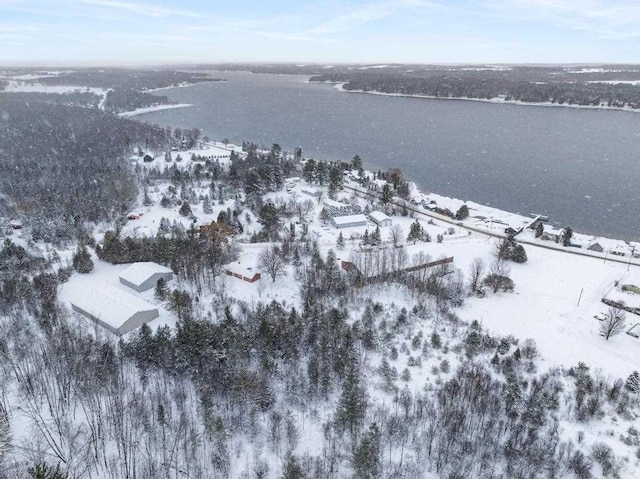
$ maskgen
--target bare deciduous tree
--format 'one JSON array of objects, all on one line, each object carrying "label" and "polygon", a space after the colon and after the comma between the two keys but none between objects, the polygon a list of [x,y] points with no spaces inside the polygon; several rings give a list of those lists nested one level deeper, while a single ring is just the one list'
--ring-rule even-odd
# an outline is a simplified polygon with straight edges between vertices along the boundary
[{"label": "bare deciduous tree", "polygon": [[470,266],[470,280],[469,278],[470,288],[472,293],[476,293],[480,287],[482,275],[483,275],[485,267],[484,261],[480,258],[475,258]]},{"label": "bare deciduous tree", "polygon": [[607,341],[610,337],[622,332],[625,328],[626,324],[624,311],[613,307],[610,307],[604,315],[604,320],[600,328],[600,333]]},{"label": "bare deciduous tree", "polygon": [[404,236],[404,232],[403,228],[399,225],[395,223],[390,230],[389,235],[389,239],[393,244],[393,246],[397,248],[401,243],[402,239]]},{"label": "bare deciduous tree", "polygon": [[285,276],[285,264],[280,252],[279,248],[275,246],[264,248],[259,254],[258,259],[258,265],[260,269],[269,274],[269,275],[274,283],[278,276]]}]

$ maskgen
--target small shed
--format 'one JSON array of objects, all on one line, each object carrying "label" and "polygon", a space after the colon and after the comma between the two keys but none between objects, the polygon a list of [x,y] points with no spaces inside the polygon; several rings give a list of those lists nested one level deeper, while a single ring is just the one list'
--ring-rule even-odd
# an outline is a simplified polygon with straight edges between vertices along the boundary
[{"label": "small shed", "polygon": [[588,245],[586,249],[591,251],[600,252],[604,252],[604,249],[601,244],[597,242],[593,242]]},{"label": "small shed", "polygon": [[544,231],[541,237],[542,240],[547,240],[554,241],[558,244],[562,240],[564,233],[564,229],[559,229],[547,226]]},{"label": "small shed", "polygon": [[374,211],[369,214],[369,218],[380,227],[391,226],[392,224],[392,219],[384,213],[380,211]]},{"label": "small shed", "polygon": [[261,273],[254,270],[256,269],[247,266],[238,261],[238,262],[231,263],[225,266],[225,271],[228,276],[232,276],[245,281],[252,283],[257,281],[261,279]]},{"label": "small shed", "polygon": [[352,215],[332,217],[331,221],[334,226],[339,229],[350,227],[354,227],[367,226],[368,221],[365,215],[361,214]]},{"label": "small shed", "polygon": [[108,331],[119,336],[130,332],[155,319],[159,316],[158,309],[153,305],[129,293],[108,284],[97,282],[85,283],[74,286],[73,290],[68,293],[71,306],[74,311],[96,323]]},{"label": "small shed", "polygon": [[10,223],[11,228],[15,230],[17,230],[22,229],[23,226],[21,221],[19,220],[11,220]]},{"label": "small shed", "polygon": [[167,281],[173,280],[173,273],[171,269],[153,262],[138,262],[132,264],[119,275],[119,279],[120,283],[125,285],[138,292],[143,292],[155,287],[160,279]]},{"label": "small shed", "polygon": [[143,158],[143,160],[145,163],[149,163],[154,161],[155,158],[148,154],[145,154]]}]

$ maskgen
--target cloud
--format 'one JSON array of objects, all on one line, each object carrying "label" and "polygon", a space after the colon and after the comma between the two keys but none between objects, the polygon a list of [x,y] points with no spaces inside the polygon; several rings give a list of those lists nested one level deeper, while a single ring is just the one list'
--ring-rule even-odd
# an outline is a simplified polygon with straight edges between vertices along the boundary
[{"label": "cloud", "polygon": [[385,19],[402,10],[414,9],[441,9],[445,7],[440,2],[425,0],[395,0],[385,2],[371,3],[343,12],[328,20],[306,31],[307,34],[321,36],[345,32],[362,25]]},{"label": "cloud", "polygon": [[602,39],[619,39],[640,37],[640,4],[635,0],[490,0],[484,4],[489,9],[500,16],[520,20],[527,19],[548,20],[558,26],[570,29],[589,32]]},{"label": "cloud", "polygon": [[149,17],[166,17],[175,16],[201,18],[201,14],[195,12],[165,7],[152,4],[136,2],[131,2],[116,0],[79,0],[79,2],[85,4],[103,8],[112,9],[122,12],[136,14]]}]

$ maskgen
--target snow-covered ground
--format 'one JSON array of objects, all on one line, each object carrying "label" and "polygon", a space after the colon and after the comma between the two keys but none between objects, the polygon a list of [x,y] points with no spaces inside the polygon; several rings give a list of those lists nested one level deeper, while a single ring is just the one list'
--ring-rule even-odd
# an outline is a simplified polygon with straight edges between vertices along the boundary
[{"label": "snow-covered ground", "polygon": [[44,93],[54,93],[61,94],[79,92],[88,92],[93,93],[99,96],[104,96],[108,90],[100,88],[82,86],[60,85],[44,85],[27,81],[15,81],[13,80],[8,83],[4,91],[11,92]]},{"label": "snow-covered ground", "polygon": [[190,104],[165,104],[161,105],[157,105],[148,107],[139,108],[132,111],[124,112],[119,113],[118,116],[126,118],[153,112],[171,109],[188,107],[193,106]]}]

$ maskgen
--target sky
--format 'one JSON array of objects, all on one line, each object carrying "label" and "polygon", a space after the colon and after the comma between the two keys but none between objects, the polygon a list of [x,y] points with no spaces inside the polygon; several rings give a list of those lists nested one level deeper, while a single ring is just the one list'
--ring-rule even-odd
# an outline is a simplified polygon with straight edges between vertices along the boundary
[{"label": "sky", "polygon": [[328,0],[321,1],[287,0],[166,0],[159,2],[131,0],[0,0],[0,65],[142,65],[231,62],[410,63],[640,63],[640,0],[418,0],[358,1]]}]

